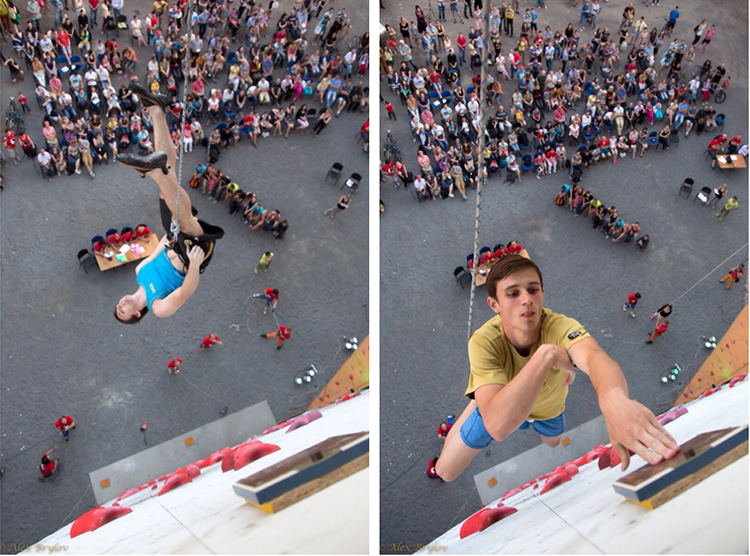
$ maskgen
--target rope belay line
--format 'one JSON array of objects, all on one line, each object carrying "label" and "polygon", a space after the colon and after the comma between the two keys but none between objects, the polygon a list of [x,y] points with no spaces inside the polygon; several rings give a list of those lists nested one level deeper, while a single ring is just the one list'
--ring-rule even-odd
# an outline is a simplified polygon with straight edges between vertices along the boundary
[{"label": "rope belay line", "polygon": [[[176,241],[180,232],[179,219],[179,205],[182,180],[184,148],[184,137],[186,120],[186,116],[187,68],[187,44],[185,44],[185,53],[181,62],[182,74],[182,97],[180,127],[178,135],[179,139],[179,148],[177,166],[177,188],[176,203],[174,219],[171,223],[170,227],[170,231],[172,235],[172,241]],[[191,10],[191,4],[188,4],[183,15],[183,24],[186,24],[187,16]],[[191,30],[188,25],[185,37],[189,40]]]},{"label": "rope belay line", "polygon": [[[484,154],[486,143],[486,136],[487,112],[483,103],[486,99],[486,93],[482,94],[486,85],[487,75],[486,67],[488,62],[487,55],[489,48],[489,41],[483,41],[482,47],[480,51],[481,61],[480,83],[476,88],[479,104],[480,120],[478,132],[479,149],[477,167],[477,201],[476,205],[473,252],[472,278],[468,321],[467,326],[467,339],[470,339],[473,331],[473,308],[476,291],[476,273],[480,262],[478,257],[481,211],[481,203],[482,187],[486,179]],[[488,37],[489,1],[483,4],[482,15],[482,37]]]}]

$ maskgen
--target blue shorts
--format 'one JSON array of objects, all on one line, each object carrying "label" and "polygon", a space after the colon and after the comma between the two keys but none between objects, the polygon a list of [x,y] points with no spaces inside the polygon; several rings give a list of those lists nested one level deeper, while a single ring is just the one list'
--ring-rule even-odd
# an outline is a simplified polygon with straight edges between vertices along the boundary
[{"label": "blue shorts", "polygon": [[[477,407],[474,412],[469,416],[460,429],[460,434],[463,441],[469,448],[476,449],[482,449],[489,445],[493,439],[484,426],[482,418]],[[553,437],[560,435],[565,431],[566,423],[564,410],[560,415],[554,418],[545,420],[524,421],[519,428],[519,430],[526,430],[531,426],[540,436]]]}]

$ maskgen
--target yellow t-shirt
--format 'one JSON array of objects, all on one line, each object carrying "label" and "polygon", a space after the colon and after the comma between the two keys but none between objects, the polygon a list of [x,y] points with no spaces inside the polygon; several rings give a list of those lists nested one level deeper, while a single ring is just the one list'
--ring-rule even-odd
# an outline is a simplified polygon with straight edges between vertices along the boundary
[{"label": "yellow t-shirt", "polygon": [[[489,320],[473,334],[469,342],[470,377],[465,395],[473,399],[475,390],[483,385],[494,384],[505,385],[517,375],[542,344],[555,344],[566,350],[589,335],[580,323],[573,319],[544,308],[542,314],[540,338],[533,346],[528,356],[522,357],[508,340],[503,331],[501,317],[497,315]],[[565,376],[565,372],[555,369],[551,369],[545,381],[539,396],[527,419],[540,420],[550,419],[559,416],[565,408],[568,387],[562,387],[562,382]]]}]

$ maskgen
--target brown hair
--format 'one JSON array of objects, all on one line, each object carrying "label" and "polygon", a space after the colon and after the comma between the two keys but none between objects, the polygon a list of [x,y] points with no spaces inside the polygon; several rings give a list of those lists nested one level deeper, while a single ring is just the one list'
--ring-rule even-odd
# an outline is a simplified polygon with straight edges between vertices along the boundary
[{"label": "brown hair", "polygon": [[148,306],[147,306],[140,310],[140,316],[133,316],[127,320],[122,320],[117,314],[117,309],[116,307],[113,313],[116,319],[120,322],[124,324],[135,324],[139,322],[149,311]]},{"label": "brown hair", "polygon": [[497,299],[497,283],[507,277],[515,273],[528,268],[532,269],[538,274],[540,283],[543,289],[543,279],[541,271],[535,263],[529,259],[520,255],[515,254],[511,254],[501,258],[492,268],[489,273],[486,284],[487,293],[492,298]]}]

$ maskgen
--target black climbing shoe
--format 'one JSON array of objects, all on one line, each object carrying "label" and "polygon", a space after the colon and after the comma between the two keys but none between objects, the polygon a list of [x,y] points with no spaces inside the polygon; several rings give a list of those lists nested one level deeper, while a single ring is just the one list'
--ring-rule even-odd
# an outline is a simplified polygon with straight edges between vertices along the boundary
[{"label": "black climbing shoe", "polygon": [[143,156],[127,153],[122,153],[117,155],[117,161],[122,164],[132,167],[141,173],[141,177],[145,177],[146,173],[155,169],[161,169],[165,175],[169,173],[169,168],[167,165],[168,158],[166,153],[162,151],[157,151],[149,155]]},{"label": "black climbing shoe", "polygon": [[130,83],[129,89],[134,93],[140,97],[144,108],[156,105],[160,107],[165,111],[169,102],[169,98],[165,95],[152,93],[146,89],[135,83]]}]

